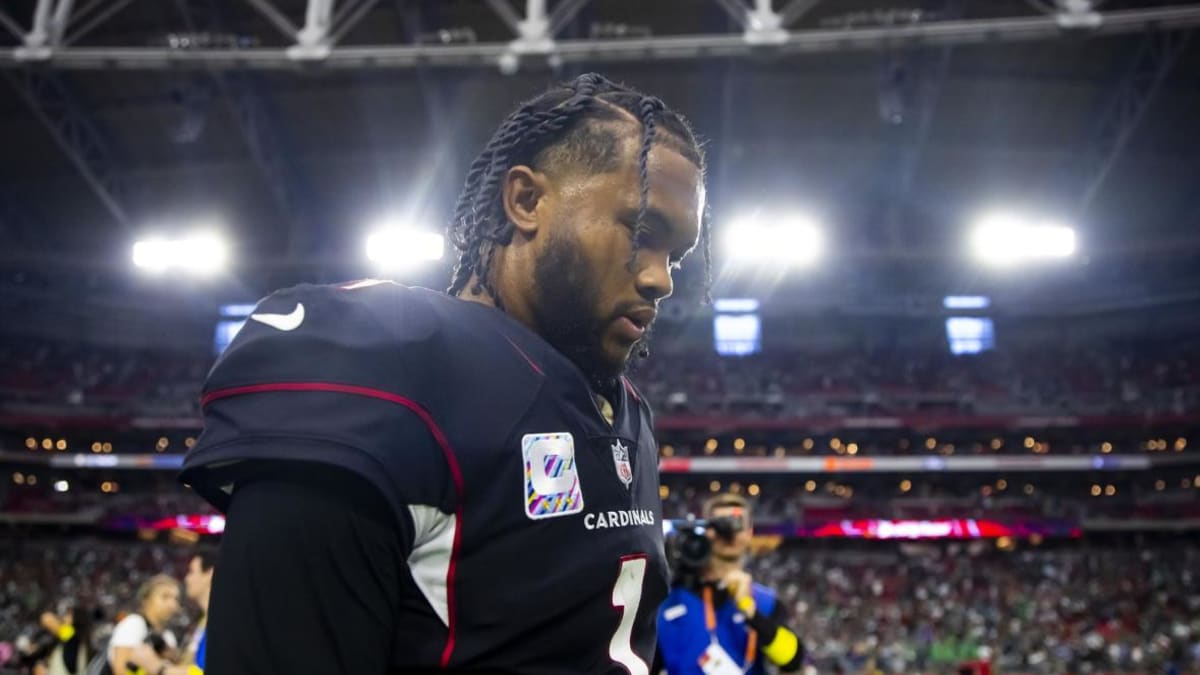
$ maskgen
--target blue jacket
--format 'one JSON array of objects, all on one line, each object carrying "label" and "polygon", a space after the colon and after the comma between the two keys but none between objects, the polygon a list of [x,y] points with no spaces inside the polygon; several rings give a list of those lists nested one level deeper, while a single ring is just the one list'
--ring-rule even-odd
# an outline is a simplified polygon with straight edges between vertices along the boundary
[{"label": "blue jacket", "polygon": [[[701,596],[681,587],[675,587],[659,608],[657,619],[659,653],[669,675],[703,675],[698,662],[712,639],[706,624],[704,602]],[[746,652],[749,634],[744,617],[737,609],[732,600],[722,594],[718,594],[720,604],[715,608],[715,636],[721,647],[750,675],[761,675],[765,673],[762,654],[756,649],[751,667],[746,669]],[[757,611],[771,616],[776,611],[776,595],[770,588],[754,583],[752,593]],[[763,636],[759,636],[758,646],[761,650]]]},{"label": "blue jacket", "polygon": [[206,629],[200,629],[204,630],[200,639],[195,656],[195,665],[203,670],[206,665]]}]

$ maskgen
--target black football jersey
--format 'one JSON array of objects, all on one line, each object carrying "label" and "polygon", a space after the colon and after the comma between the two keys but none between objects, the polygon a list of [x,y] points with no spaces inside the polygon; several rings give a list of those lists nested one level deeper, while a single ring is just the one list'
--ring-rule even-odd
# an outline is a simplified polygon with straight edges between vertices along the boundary
[{"label": "black football jersey", "polygon": [[219,508],[225,508],[237,486],[237,467],[251,459],[324,463],[348,469],[371,482],[413,529],[407,617],[397,626],[396,666],[491,667],[527,673],[647,673],[654,656],[656,608],[668,592],[655,442],[651,412],[630,382],[621,377],[609,394],[615,412],[612,425],[605,419],[582,372],[531,330],[497,309],[428,290],[369,280],[338,286],[297,286],[264,299],[209,375],[203,396],[205,430],[186,458],[182,479]]}]

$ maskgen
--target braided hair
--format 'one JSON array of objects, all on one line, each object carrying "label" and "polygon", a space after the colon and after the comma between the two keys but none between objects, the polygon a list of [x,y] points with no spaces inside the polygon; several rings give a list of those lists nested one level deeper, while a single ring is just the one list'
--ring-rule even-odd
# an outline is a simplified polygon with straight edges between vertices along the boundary
[{"label": "braided hair", "polygon": [[[687,121],[656,98],[614,83],[600,75],[591,72],[557,86],[523,104],[504,120],[478,157],[471,163],[449,227],[449,238],[460,254],[447,292],[453,296],[463,291],[474,277],[471,293],[488,293],[499,307],[500,301],[489,274],[496,248],[510,243],[515,229],[505,213],[502,197],[503,179],[511,167],[524,164],[541,171],[567,165],[597,173],[618,168],[621,159],[619,137],[600,123],[626,120],[630,114],[641,123],[641,142],[637,158],[640,183],[640,199],[630,267],[634,265],[647,229],[645,218],[648,202],[648,157],[652,144],[663,144],[693,162],[703,174],[706,168],[703,150]],[[710,229],[706,209],[700,235],[705,264],[705,298],[711,283],[711,256]]]}]

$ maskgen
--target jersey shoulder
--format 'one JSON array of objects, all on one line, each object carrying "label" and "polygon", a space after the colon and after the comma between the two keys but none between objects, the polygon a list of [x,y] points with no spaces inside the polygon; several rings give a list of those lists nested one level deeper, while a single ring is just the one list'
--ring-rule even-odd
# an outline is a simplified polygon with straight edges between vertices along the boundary
[{"label": "jersey shoulder", "polygon": [[484,445],[462,441],[471,432],[493,439],[519,419],[538,384],[495,327],[496,317],[482,307],[433,291],[372,280],[334,286],[302,285],[280,291],[259,302],[251,316],[209,374],[202,397],[204,431],[185,459],[180,478],[220,509],[227,509],[231,487],[264,463],[301,462],[331,465],[351,471],[374,483],[399,512],[406,505],[429,505],[451,513],[458,488],[454,456],[458,449]]},{"label": "jersey shoulder", "polygon": [[233,486],[266,463],[318,463],[348,470],[372,482],[400,513],[406,504],[425,504],[452,510],[455,488],[447,470],[443,445],[433,430],[437,423],[429,412],[431,403],[445,396],[446,345],[442,335],[446,320],[433,308],[440,294],[386,282],[359,282],[337,286],[302,285],[279,291],[262,300],[209,374],[202,398],[203,432],[185,459],[180,478],[221,510],[228,508]]},{"label": "jersey shoulder", "polygon": [[429,294],[399,284],[369,280],[340,285],[300,285],[277,292],[260,301],[237,336],[216,363],[205,386],[205,394],[236,387],[278,383],[327,382],[366,386],[387,390],[395,388],[398,377],[411,379],[414,370],[408,365],[425,361],[421,352],[429,348],[439,331],[440,317],[430,307]]}]

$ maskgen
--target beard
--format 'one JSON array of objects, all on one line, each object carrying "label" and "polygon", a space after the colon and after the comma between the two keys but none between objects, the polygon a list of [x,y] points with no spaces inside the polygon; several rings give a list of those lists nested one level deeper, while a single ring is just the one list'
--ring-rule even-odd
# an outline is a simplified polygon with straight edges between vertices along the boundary
[{"label": "beard", "polygon": [[[591,276],[579,242],[563,232],[570,228],[559,226],[554,229],[546,248],[534,265],[535,295],[537,299],[535,311],[540,335],[578,367],[594,387],[603,388],[624,371],[629,360],[627,356],[617,361],[605,353],[603,345],[604,337],[613,320],[628,308],[620,307],[606,316],[601,309],[601,292],[599,286]],[[649,328],[633,346],[632,353],[641,356],[648,354]]]}]

